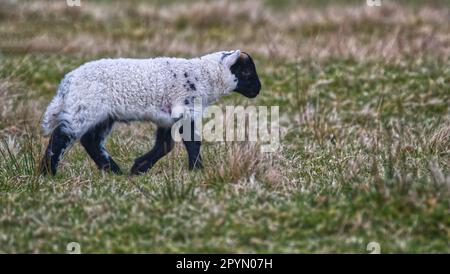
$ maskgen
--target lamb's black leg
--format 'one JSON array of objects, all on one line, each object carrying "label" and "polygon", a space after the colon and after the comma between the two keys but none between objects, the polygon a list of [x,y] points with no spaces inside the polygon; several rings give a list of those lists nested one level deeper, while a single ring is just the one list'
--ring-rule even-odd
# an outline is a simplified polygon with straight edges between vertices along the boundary
[{"label": "lamb's black leg", "polygon": [[199,136],[196,134],[194,121],[192,121],[191,124],[190,128],[190,132],[186,133],[186,136],[191,138],[184,138],[183,129],[183,127],[180,128],[180,133],[182,133],[183,138],[183,142],[188,153],[188,157],[189,167],[190,170],[203,168],[203,165],[200,153],[201,142]]},{"label": "lamb's black leg", "polygon": [[104,145],[113,125],[114,121],[108,119],[101,123],[100,123],[91,129],[81,137],[80,141],[82,145],[100,170],[111,171],[117,174],[121,173],[120,167],[116,163],[110,156],[106,150]]},{"label": "lamb's black leg", "polygon": [[174,142],[171,135],[171,128],[164,128],[158,127],[156,134],[156,139],[155,144],[151,151],[140,157],[136,159],[132,168],[131,169],[131,174],[135,174],[134,175],[146,172],[149,169],[160,159],[167,154],[172,150],[174,146]]},{"label": "lamb's black leg", "polygon": [[65,129],[63,125],[59,125],[53,132],[50,138],[49,143],[46,150],[41,162],[40,171],[41,174],[50,174],[55,175],[57,170],[58,164],[64,153],[68,148],[75,140],[74,136],[73,136]]}]

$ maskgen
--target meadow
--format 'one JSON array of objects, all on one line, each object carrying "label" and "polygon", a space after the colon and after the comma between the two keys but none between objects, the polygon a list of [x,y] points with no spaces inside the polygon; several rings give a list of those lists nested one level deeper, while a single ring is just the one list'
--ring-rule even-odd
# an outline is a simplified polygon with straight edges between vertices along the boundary
[{"label": "meadow", "polygon": [[[79,242],[82,253],[224,253],[366,253],[369,242],[379,242],[382,253],[450,253],[450,1],[383,1],[380,7],[368,7],[365,1],[296,1],[292,0],[192,1],[131,1],[81,0],[81,7],[68,7],[64,1],[23,1],[0,0],[0,253],[65,253],[68,242]],[[64,74],[87,61],[107,57],[199,56],[212,51],[240,49],[253,55],[262,84],[261,95],[251,100],[234,93],[221,99],[216,105],[223,107],[230,105],[279,106],[281,145],[277,153],[262,153],[258,142],[210,142],[203,145],[204,170],[189,173],[186,153],[181,143],[143,176],[115,175],[99,171],[80,145],[76,144],[65,156],[55,177],[39,176],[39,163],[48,139],[41,134],[40,121]],[[126,172],[136,158],[153,147],[155,127],[149,123],[118,124],[107,144],[108,151]]]}]

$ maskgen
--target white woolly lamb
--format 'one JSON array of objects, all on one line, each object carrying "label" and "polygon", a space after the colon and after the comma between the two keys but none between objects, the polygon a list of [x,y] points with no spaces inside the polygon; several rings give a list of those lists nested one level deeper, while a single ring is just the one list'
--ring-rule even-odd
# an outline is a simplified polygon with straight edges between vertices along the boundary
[{"label": "white woolly lamb", "polygon": [[[120,169],[105,150],[104,145],[114,123],[141,120],[153,121],[158,127],[155,146],[150,152],[137,159],[131,171],[134,174],[145,172],[173,148],[173,140],[169,129],[175,122],[172,111],[178,107],[192,108],[194,98],[201,98],[203,105],[207,106],[223,95],[236,91],[248,97],[255,97],[259,92],[261,86],[252,57],[238,50],[228,52],[218,52],[191,59],[161,57],[150,59],[105,59],[89,62],[68,73],[61,82],[57,93],[45,112],[42,125],[45,134],[51,134],[49,144],[42,161],[41,172],[56,174],[58,162],[64,153],[78,138],[99,169],[120,173]],[[201,167],[200,142],[192,140],[183,140],[188,151],[190,168]]]}]

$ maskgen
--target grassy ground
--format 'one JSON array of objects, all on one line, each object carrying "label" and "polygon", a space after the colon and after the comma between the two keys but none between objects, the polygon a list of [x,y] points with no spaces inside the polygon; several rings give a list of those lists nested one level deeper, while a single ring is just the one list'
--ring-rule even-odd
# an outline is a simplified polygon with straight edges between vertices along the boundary
[{"label": "grassy ground", "polygon": [[[448,1],[428,1],[426,7],[418,1],[382,1],[382,8],[369,8],[361,1],[343,1],[331,6],[326,0],[314,5],[307,1],[283,1],[281,6],[272,1],[192,1],[180,3],[176,1],[82,1],[82,8],[67,8],[63,1],[0,1],[0,252],[65,252],[67,242],[80,242],[82,252],[238,252],[365,253],[368,242],[380,242],[381,252],[450,252],[450,88],[450,26]],[[63,159],[58,175],[53,178],[36,176],[36,168],[47,140],[40,134],[39,121],[64,74],[86,61],[106,56],[148,57],[158,55],[195,56],[209,51],[240,48],[254,55],[263,85],[261,95],[252,101],[233,94],[218,102],[222,106],[234,104],[280,106],[282,145],[278,154],[261,154],[258,145],[246,142],[205,144],[202,151],[206,168],[202,172],[188,173],[186,156],[181,144],[147,174],[138,177],[118,176],[99,172],[80,146],[76,145]],[[125,171],[130,169],[133,159],[152,147],[154,126],[143,123],[117,126],[106,147]]]}]

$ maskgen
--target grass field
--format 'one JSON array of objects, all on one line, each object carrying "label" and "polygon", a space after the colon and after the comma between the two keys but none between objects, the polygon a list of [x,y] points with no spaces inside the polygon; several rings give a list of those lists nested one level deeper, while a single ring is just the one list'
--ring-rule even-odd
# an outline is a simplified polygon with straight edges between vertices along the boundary
[{"label": "grass field", "polygon": [[[4,1],[0,6],[0,253],[65,253],[67,242],[79,242],[83,253],[141,252],[146,253],[191,252],[272,253],[365,253],[368,242],[379,242],[382,253],[450,252],[450,4],[444,1],[382,1],[382,7],[368,7],[364,1],[81,1],[81,7],[67,7],[64,1]],[[86,61],[103,57],[197,56],[208,52],[236,48],[252,53],[263,85],[261,95],[251,101],[235,93],[220,100],[218,105],[274,105],[280,107],[281,147],[278,153],[262,154],[258,143],[243,142],[225,143],[204,143],[202,150],[205,169],[199,172],[188,172],[186,154],[181,144],[144,176],[113,175],[100,172],[78,143],[65,156],[56,177],[41,177],[36,171],[47,140],[40,131],[40,120],[63,75]],[[134,159],[152,148],[155,127],[147,123],[118,124],[106,146],[123,170],[129,170]]]}]

